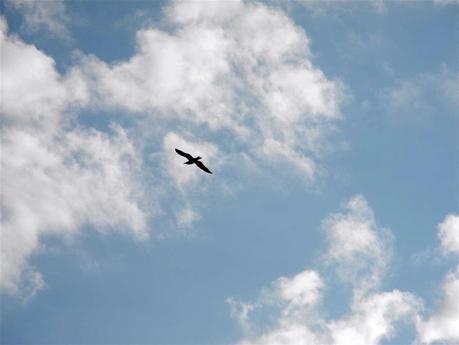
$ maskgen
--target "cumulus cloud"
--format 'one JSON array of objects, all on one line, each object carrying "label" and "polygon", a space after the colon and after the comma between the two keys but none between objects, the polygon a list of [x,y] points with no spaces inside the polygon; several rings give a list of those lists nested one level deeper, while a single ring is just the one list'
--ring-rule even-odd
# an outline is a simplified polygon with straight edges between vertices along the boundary
[{"label": "cumulus cloud", "polygon": [[86,96],[77,80],[72,74],[63,77],[56,71],[54,60],[39,50],[35,46],[22,42],[19,38],[7,33],[7,22],[1,17],[0,22],[0,41],[2,48],[2,58],[1,62],[2,76],[2,116],[10,122],[14,122],[18,125],[25,126],[36,126],[54,128],[60,120],[60,114],[64,108],[73,103],[84,103]]},{"label": "cumulus cloud", "polygon": [[[329,79],[312,63],[308,35],[281,11],[262,4],[234,2],[174,2],[166,8],[164,21],[167,31],[152,27],[139,30],[136,35],[136,52],[127,60],[108,63],[94,56],[81,54],[64,73],[57,72],[53,58],[8,32],[5,20],[0,20],[2,53],[2,145],[2,201],[2,287],[12,293],[21,293],[27,280],[37,288],[28,289],[32,294],[45,284],[39,272],[29,263],[31,255],[39,249],[42,239],[48,235],[71,236],[87,225],[103,230],[122,229],[141,239],[148,236],[147,223],[152,210],[146,210],[145,203],[159,205],[158,199],[174,190],[173,216],[179,228],[189,226],[200,217],[192,201],[193,191],[206,189],[201,183],[203,176],[195,169],[187,169],[187,174],[179,173],[184,161],[172,151],[176,147],[201,155],[215,172],[230,161],[243,161],[246,166],[270,167],[273,171],[286,164],[311,183],[318,176],[320,161],[328,137],[341,117],[340,108],[344,91],[341,81]],[[11,0],[10,5],[21,9],[32,28],[44,26],[52,32],[66,34],[64,4],[60,2],[28,2]],[[79,114],[87,109],[104,111],[123,110],[121,116],[129,117],[132,127],[127,129],[115,124],[103,132],[79,121]],[[143,175],[148,175],[149,186],[157,182],[158,193],[149,193],[146,201]],[[148,172],[143,170],[145,157],[157,157],[149,167]]]},{"label": "cumulus cloud", "polygon": [[385,272],[387,266],[390,261],[392,248],[391,243],[392,234],[389,229],[378,227],[375,221],[373,212],[362,195],[358,195],[351,198],[347,203],[345,207],[347,211],[346,213],[333,214],[326,218],[323,225],[328,237],[329,245],[328,251],[325,255],[325,259],[329,264],[334,266],[337,272],[343,280],[350,282],[363,292],[373,287],[378,286]]},{"label": "cumulus cloud", "polygon": [[[241,324],[244,335],[239,344],[378,344],[394,336],[399,325],[402,321],[414,323],[422,304],[414,294],[397,290],[386,292],[375,291],[379,286],[388,260],[383,250],[387,245],[383,240],[381,234],[390,231],[379,227],[375,224],[372,210],[362,196],[358,195],[351,198],[346,205],[347,213],[331,214],[324,222],[324,227],[328,234],[329,246],[326,256],[331,258],[330,263],[337,272],[341,281],[349,281],[343,274],[343,268],[352,274],[353,288],[349,311],[341,317],[334,319],[327,319],[323,306],[324,292],[327,288],[327,280],[321,277],[318,271],[306,270],[291,277],[282,277],[273,282],[269,288],[263,290],[258,300],[253,303],[241,303],[232,299],[228,300],[233,314]],[[376,271],[361,268],[377,265]],[[263,318],[257,317],[257,313],[261,313]]]},{"label": "cumulus cloud", "polygon": [[[316,304],[320,299],[320,291],[323,287],[323,283],[319,275],[313,271],[304,271],[291,278],[282,277],[275,281],[273,285],[277,296],[278,296],[285,301],[289,302],[293,306],[298,306]],[[289,314],[289,309],[285,311]]]},{"label": "cumulus cloud", "polygon": [[[306,270],[291,277],[281,277],[274,281],[268,288],[264,288],[256,301],[251,303],[242,303],[232,298],[227,300],[231,307],[232,314],[239,322],[244,334],[239,344],[306,344],[313,343],[336,344],[378,344],[393,337],[403,321],[416,325],[417,333],[416,343],[428,344],[435,343],[456,344],[459,340],[457,325],[459,321],[459,266],[448,273],[442,284],[442,299],[429,317],[423,320],[420,314],[422,307],[422,300],[412,293],[395,290],[384,292],[378,291],[381,282],[390,259],[390,243],[384,239],[390,235],[390,230],[379,227],[375,222],[373,212],[363,196],[358,195],[351,198],[345,205],[346,212],[333,214],[324,219],[323,227],[326,232],[329,244],[325,257],[327,265],[331,265],[341,282],[352,282],[352,299],[349,304],[349,311],[341,317],[334,319],[326,319],[327,313],[323,306],[324,293],[328,288],[326,279],[320,275],[319,271]],[[438,227],[438,235],[445,253],[459,254],[459,216],[450,214]]]},{"label": "cumulus cloud", "polygon": [[438,227],[438,235],[442,246],[445,251],[459,255],[459,216],[457,215],[449,214],[445,219]]},{"label": "cumulus cloud", "polygon": [[66,10],[64,0],[43,1],[35,0],[7,0],[6,4],[18,10],[22,13],[24,21],[24,25],[27,30],[36,31],[42,28],[46,30],[55,36],[62,39],[69,39],[70,35],[67,25],[69,21],[69,17]]},{"label": "cumulus cloud", "polygon": [[137,238],[147,238],[146,215],[141,206],[143,192],[138,181],[142,162],[125,130],[113,124],[110,132],[104,133],[73,124],[70,108],[77,104],[84,105],[84,99],[75,90],[71,75],[61,77],[54,67],[54,61],[36,48],[8,35],[6,24],[2,19],[1,26],[2,61],[1,66],[2,121],[1,138],[2,153],[1,158],[2,178],[1,198],[2,202],[1,261],[0,287],[9,293],[19,295],[26,299],[32,296],[45,285],[43,277],[28,261],[32,253],[39,249],[42,238],[49,235],[71,236],[85,225],[91,225],[101,230],[116,229],[129,231]]},{"label": "cumulus cloud", "polygon": [[94,57],[84,57],[78,67],[78,74],[91,82],[88,86],[93,102],[99,106],[121,108],[135,114],[146,114],[155,121],[161,120],[170,123],[178,121],[189,129],[194,128],[202,135],[213,133],[230,133],[232,142],[223,142],[226,150],[239,154],[242,147],[251,158],[266,164],[280,159],[297,168],[300,174],[312,179],[316,177],[315,157],[320,156],[326,134],[334,128],[333,123],[340,118],[339,106],[343,96],[343,85],[338,81],[330,80],[316,67],[312,64],[308,36],[283,13],[260,4],[246,3],[236,1],[223,3],[205,2],[176,2],[167,8],[167,21],[172,30],[164,31],[154,28],[140,30],[137,34],[137,53],[127,61],[123,61],[110,65]]},{"label": "cumulus cloud", "polygon": [[105,134],[92,130],[88,131],[72,130],[51,137],[14,128],[2,129],[2,222],[1,287],[10,292],[17,292],[23,271],[27,269],[27,259],[39,246],[40,240],[47,235],[56,235],[70,236],[84,225],[92,225],[101,230],[108,229],[130,230],[137,238],[145,238],[148,234],[146,228],[146,217],[139,204],[142,192],[136,180],[139,174],[140,162],[125,133],[120,127],[115,127],[112,134]]},{"label": "cumulus cloud", "polygon": [[[259,299],[253,303],[243,303],[230,298],[227,301],[231,307],[233,316],[237,319],[247,337],[240,341],[241,344],[286,344],[309,343],[319,343],[320,335],[315,334],[314,328],[320,326],[318,306],[321,302],[324,283],[318,272],[311,270],[305,270],[291,277],[281,277],[276,280],[267,288],[263,289]],[[268,329],[262,324],[257,324],[256,320],[260,320],[264,323],[270,323]],[[276,316],[271,319],[272,313]]]},{"label": "cumulus cloud", "polygon": [[457,270],[448,274],[442,285],[443,299],[438,307],[430,317],[425,321],[420,321],[418,327],[419,339],[421,343],[431,343],[444,342],[448,344],[456,344],[459,340],[459,332],[457,328],[459,321],[459,303],[458,299],[459,293],[459,269],[455,269]]},{"label": "cumulus cloud", "polygon": [[377,293],[372,294],[365,298],[354,301],[352,306],[350,315],[344,319],[330,322],[328,326],[331,336],[333,344],[354,344],[358,345],[373,344],[380,344],[383,340],[387,340],[394,336],[398,326],[403,321],[409,321],[413,322],[421,306],[420,300],[414,295],[408,292],[402,292],[398,290],[394,290],[390,292]]},{"label": "cumulus cloud", "polygon": [[[448,273],[442,285],[443,299],[428,319],[419,321],[418,326],[418,335],[420,343],[428,343],[445,342],[448,344],[454,344],[459,342],[459,330],[457,326],[459,322],[459,265],[456,269]],[[438,227],[438,233],[441,244],[445,252],[454,254],[459,259],[459,215],[449,214],[445,219]]]}]

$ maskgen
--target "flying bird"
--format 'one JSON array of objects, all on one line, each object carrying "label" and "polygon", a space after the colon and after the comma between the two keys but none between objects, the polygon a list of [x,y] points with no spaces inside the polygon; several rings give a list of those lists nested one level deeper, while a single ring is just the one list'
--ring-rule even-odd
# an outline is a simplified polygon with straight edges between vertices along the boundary
[{"label": "flying bird", "polygon": [[193,156],[180,150],[176,148],[175,150],[177,153],[178,154],[188,159],[188,161],[183,164],[185,164],[192,165],[190,164],[195,164],[202,170],[210,174],[212,174],[212,172],[199,160],[203,157],[198,156],[194,158]]}]

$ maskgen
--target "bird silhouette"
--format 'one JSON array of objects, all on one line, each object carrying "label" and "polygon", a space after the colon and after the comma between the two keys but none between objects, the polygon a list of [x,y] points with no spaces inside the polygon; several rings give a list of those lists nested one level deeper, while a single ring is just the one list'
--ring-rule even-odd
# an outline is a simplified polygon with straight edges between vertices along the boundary
[{"label": "bird silhouette", "polygon": [[188,161],[183,164],[185,164],[192,165],[190,164],[195,164],[202,170],[210,174],[212,174],[212,172],[199,160],[203,157],[198,156],[194,158],[193,156],[176,148],[175,150],[177,153],[178,154],[188,159]]}]

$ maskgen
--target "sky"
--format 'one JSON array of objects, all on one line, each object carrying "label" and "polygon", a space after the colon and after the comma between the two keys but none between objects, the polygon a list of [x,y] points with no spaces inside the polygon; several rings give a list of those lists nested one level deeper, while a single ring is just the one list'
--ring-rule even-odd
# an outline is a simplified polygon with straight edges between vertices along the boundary
[{"label": "sky", "polygon": [[[459,36],[459,6],[457,1],[264,1],[43,1],[5,0],[0,3],[1,59],[1,199],[0,344],[459,344]],[[175,148],[201,156],[213,174],[206,174],[173,152]]]}]

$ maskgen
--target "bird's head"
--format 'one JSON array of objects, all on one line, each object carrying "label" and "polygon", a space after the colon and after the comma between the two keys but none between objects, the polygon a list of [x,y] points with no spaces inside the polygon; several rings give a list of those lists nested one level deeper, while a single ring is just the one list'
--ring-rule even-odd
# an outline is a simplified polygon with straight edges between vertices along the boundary
[{"label": "bird's head", "polygon": [[197,160],[199,160],[203,157],[197,156],[199,157],[196,157]]}]

